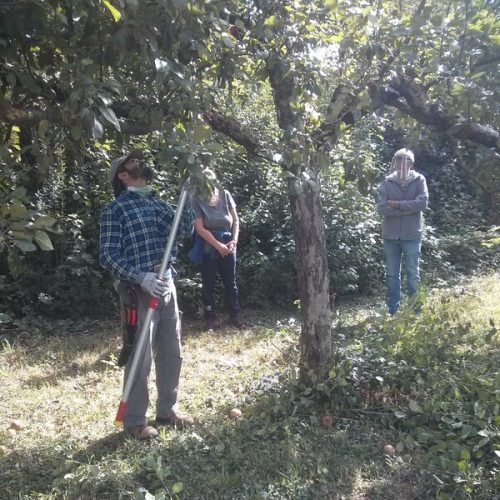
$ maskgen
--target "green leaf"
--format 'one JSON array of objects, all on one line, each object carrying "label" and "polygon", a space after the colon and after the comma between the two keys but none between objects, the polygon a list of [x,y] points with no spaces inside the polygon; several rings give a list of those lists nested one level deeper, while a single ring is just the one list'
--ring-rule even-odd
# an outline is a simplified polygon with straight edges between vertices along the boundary
[{"label": "green leaf", "polygon": [[467,438],[471,433],[474,429],[474,427],[468,424],[465,424],[462,428],[461,433],[461,437],[463,438]]},{"label": "green leaf", "polygon": [[66,16],[62,13],[57,13],[56,15],[56,19],[57,19],[62,23],[65,25],[68,25],[68,20]]},{"label": "green leaf", "polygon": [[272,15],[267,18],[266,18],[264,22],[264,26],[275,26],[277,22],[277,17],[276,15]]},{"label": "green leaf", "polygon": [[221,37],[223,42],[227,47],[232,48],[235,46],[234,42],[232,38],[226,35],[224,35]]},{"label": "green leaf", "polygon": [[92,65],[95,62],[92,59],[88,58],[83,58],[85,59],[81,59],[83,60],[81,61],[84,66]]},{"label": "green leaf", "polygon": [[33,225],[34,228],[44,228],[53,226],[57,220],[53,217],[48,215],[40,215],[35,221]]},{"label": "green leaf", "polygon": [[121,131],[120,123],[119,122],[114,111],[110,108],[104,107],[99,108],[101,114],[110,124],[114,126],[114,127],[117,131]]},{"label": "green leaf", "polygon": [[410,400],[409,405],[410,410],[415,413],[422,413],[422,409],[421,408],[415,400]]},{"label": "green leaf", "polygon": [[212,134],[212,128],[208,125],[198,125],[193,131],[193,140],[198,143],[203,141],[209,138]]},{"label": "green leaf", "polygon": [[155,61],[155,65],[157,73],[156,78],[157,82],[162,82],[166,79],[170,72],[172,68],[172,65],[168,59],[164,59],[156,58]]},{"label": "green leaf", "polygon": [[21,251],[26,252],[36,251],[37,249],[35,245],[32,242],[24,240],[14,240],[14,243]]},{"label": "green leaf", "polygon": [[27,211],[26,207],[24,205],[20,204],[14,204],[16,205],[12,205],[9,209],[10,214],[13,219],[22,219],[26,215]]},{"label": "green leaf", "polygon": [[121,97],[122,91],[122,89],[120,83],[114,80],[106,80],[102,85],[104,88],[109,90],[117,95]]},{"label": "green leaf", "polygon": [[50,251],[54,250],[52,243],[48,235],[44,231],[40,230],[36,230],[34,234],[34,238],[41,250],[46,251]]},{"label": "green leaf", "polygon": [[48,120],[44,119],[40,121],[38,127],[38,132],[40,136],[44,137],[49,128],[49,124]]},{"label": "green leaf", "polygon": [[104,129],[102,124],[95,118],[94,117],[92,128],[92,136],[94,139],[98,139],[102,137],[103,135]]},{"label": "green leaf", "polygon": [[182,492],[184,488],[184,486],[182,482],[176,482],[172,487],[172,491],[174,494],[178,494]]},{"label": "green leaf", "polygon": [[115,21],[116,23],[120,20],[122,16],[120,11],[111,4],[109,0],[103,0],[103,3],[108,10],[109,10]]}]

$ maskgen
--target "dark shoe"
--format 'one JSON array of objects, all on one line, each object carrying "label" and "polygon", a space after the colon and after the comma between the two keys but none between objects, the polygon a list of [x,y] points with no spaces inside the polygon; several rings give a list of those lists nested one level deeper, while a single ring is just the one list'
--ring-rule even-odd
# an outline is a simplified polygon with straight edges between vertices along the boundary
[{"label": "dark shoe", "polygon": [[137,426],[125,428],[125,433],[139,440],[147,440],[158,437],[158,431],[153,427],[148,426],[144,425]]},{"label": "dark shoe", "polygon": [[204,327],[205,332],[206,331],[213,330],[217,329],[217,325],[218,326],[216,321],[215,318],[208,318],[210,319],[206,319]]},{"label": "dark shoe", "polygon": [[237,316],[231,316],[230,321],[233,326],[240,330],[245,328],[245,326],[241,319],[239,315],[235,315]]},{"label": "dark shoe", "polygon": [[173,411],[166,417],[156,417],[155,422],[156,425],[159,426],[171,425],[176,426],[178,425],[183,427],[193,425],[194,421],[193,417],[186,413],[182,413]]}]

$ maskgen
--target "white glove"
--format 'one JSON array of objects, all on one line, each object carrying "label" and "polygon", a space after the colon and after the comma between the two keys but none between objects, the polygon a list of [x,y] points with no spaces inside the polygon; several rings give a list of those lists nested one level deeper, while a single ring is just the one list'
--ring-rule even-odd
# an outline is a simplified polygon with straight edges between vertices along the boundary
[{"label": "white glove", "polygon": [[155,273],[151,272],[147,272],[140,283],[141,288],[148,294],[153,297],[160,298],[168,292],[168,284],[164,281],[160,280]]}]

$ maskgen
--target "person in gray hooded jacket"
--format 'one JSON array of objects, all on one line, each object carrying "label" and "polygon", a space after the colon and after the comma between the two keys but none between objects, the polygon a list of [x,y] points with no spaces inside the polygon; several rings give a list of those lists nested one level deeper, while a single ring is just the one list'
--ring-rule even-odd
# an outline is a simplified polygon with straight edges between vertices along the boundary
[{"label": "person in gray hooded jacket", "polygon": [[404,148],[397,151],[393,157],[391,172],[378,186],[377,197],[377,208],[383,218],[382,231],[386,269],[387,291],[387,305],[389,314],[395,314],[399,308],[401,301],[401,263],[403,259],[408,284],[408,294],[411,300],[416,299],[420,278],[419,265],[421,245],[423,233],[423,212],[428,206],[429,196],[425,177],[413,169],[414,161],[414,153],[408,149]]}]

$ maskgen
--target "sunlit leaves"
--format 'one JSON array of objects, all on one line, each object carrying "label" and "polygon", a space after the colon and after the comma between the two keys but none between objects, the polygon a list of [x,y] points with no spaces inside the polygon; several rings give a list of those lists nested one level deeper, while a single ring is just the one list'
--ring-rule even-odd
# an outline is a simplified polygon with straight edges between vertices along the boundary
[{"label": "sunlit leaves", "polygon": [[53,216],[41,214],[38,214],[34,222],[32,227],[35,228],[47,228],[51,227],[56,223],[56,219]]},{"label": "sunlit leaves", "polygon": [[120,125],[115,113],[114,112],[111,108],[104,107],[100,107],[99,109],[101,114],[104,118],[106,120],[118,131],[120,131]]},{"label": "sunlit leaves", "polygon": [[95,118],[94,117],[92,124],[92,128],[91,132],[94,139],[99,139],[103,136],[104,130],[102,123]]},{"label": "sunlit leaves", "polygon": [[51,251],[54,249],[51,241],[47,233],[41,230],[36,230],[34,233],[34,239],[42,251]]},{"label": "sunlit leaves", "polygon": [[202,142],[207,139],[212,135],[212,128],[208,125],[203,124],[199,124],[194,128],[192,136],[194,141],[198,143]]},{"label": "sunlit leaves", "polygon": [[112,4],[109,0],[103,0],[103,2],[104,6],[108,9],[112,16],[115,22],[118,22],[121,18],[122,16],[120,11],[115,7]]}]

